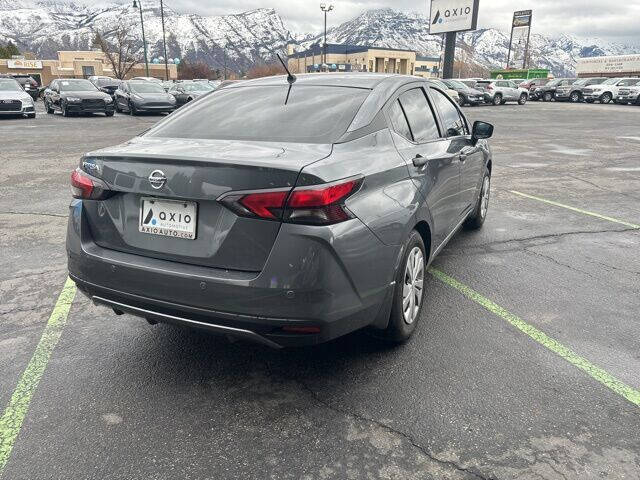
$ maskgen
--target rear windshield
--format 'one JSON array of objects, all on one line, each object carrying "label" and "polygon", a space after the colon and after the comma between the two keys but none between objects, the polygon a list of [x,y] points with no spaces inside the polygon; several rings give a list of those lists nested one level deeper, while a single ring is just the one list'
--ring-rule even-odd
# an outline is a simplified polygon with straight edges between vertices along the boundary
[{"label": "rear windshield", "polygon": [[281,86],[250,86],[219,89],[192,104],[183,111],[178,111],[149,131],[148,135],[152,137],[175,138],[250,140],[263,141],[313,143],[334,143],[345,132],[370,90],[364,89],[341,87],[293,85],[291,89],[287,83]]},{"label": "rear windshield", "polygon": [[120,81],[115,79],[109,78],[97,78],[99,79],[95,79],[93,83],[98,86],[101,87],[114,86],[118,86],[120,83]]},{"label": "rear windshield", "polygon": [[132,91],[136,93],[160,93],[164,94],[165,92],[164,88],[159,84],[151,82],[143,81],[136,82],[130,82],[129,85]]}]

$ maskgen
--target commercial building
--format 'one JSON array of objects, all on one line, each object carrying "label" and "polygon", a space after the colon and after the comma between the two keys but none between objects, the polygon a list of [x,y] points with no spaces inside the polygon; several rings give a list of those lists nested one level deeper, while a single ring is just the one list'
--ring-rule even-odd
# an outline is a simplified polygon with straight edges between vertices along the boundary
[{"label": "commercial building", "polygon": [[295,52],[292,45],[288,44],[288,67],[294,73],[308,73],[326,70],[333,72],[347,72],[351,71],[366,72],[413,74],[416,62],[416,52],[411,50],[395,49],[371,46],[327,44],[326,53],[326,68],[323,67],[324,55],[324,49],[319,45],[314,45],[305,51]]},{"label": "commercial building", "polygon": [[440,57],[416,56],[416,59],[413,74],[425,78],[438,77],[439,69],[441,65],[441,61]]},{"label": "commercial building", "polygon": [[578,77],[627,77],[640,76],[640,54],[609,56],[579,58],[577,61],[576,71]]},{"label": "commercial building", "polygon": [[[13,59],[0,59],[0,74],[29,74],[42,85],[48,85],[54,78],[86,78],[93,75],[115,76],[111,66],[103,51],[57,51],[58,60],[33,60],[17,58]],[[165,65],[149,63],[149,76],[165,79]],[[127,74],[127,78],[138,76],[146,76],[146,70],[143,62],[135,65]],[[177,79],[177,66],[169,63],[169,79]]]}]

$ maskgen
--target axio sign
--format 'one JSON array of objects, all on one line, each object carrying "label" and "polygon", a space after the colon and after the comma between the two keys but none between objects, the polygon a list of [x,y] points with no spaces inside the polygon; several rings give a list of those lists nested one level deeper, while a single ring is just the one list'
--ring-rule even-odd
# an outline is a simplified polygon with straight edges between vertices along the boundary
[{"label": "axio sign", "polygon": [[430,34],[436,34],[459,31],[476,30],[479,2],[479,0],[432,0],[430,10]]}]

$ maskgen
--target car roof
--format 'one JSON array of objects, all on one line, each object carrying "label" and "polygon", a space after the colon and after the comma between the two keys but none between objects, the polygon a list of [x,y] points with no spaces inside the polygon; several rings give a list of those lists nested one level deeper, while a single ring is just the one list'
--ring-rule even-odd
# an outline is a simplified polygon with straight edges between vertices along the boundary
[{"label": "car roof", "polygon": [[[372,89],[382,82],[386,79],[392,77],[408,77],[414,79],[418,77],[412,77],[394,74],[368,73],[311,73],[296,75],[296,84],[314,86],[335,86]],[[237,85],[233,85],[233,87],[243,87],[263,85],[286,85],[286,75],[277,75],[279,76],[262,77],[262,78],[246,80]]]}]

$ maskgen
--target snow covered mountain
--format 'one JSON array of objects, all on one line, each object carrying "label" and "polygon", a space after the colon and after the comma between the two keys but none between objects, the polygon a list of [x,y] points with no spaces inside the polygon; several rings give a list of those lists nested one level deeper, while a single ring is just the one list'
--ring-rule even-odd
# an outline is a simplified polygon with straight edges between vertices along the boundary
[{"label": "snow covered mountain", "polygon": [[[322,40],[317,33],[297,34],[288,30],[275,9],[259,9],[233,15],[207,16],[184,14],[165,8],[165,19],[169,57],[204,61],[216,68],[221,68],[225,62],[228,68],[244,72],[254,64],[273,61],[276,52],[284,52],[287,43],[297,43],[300,49]],[[0,0],[0,42],[11,40],[22,50],[34,52],[38,58],[55,58],[56,51],[66,49],[89,49],[96,30],[107,36],[117,24],[129,25],[135,36],[140,37],[139,10],[133,8],[129,2],[125,4],[110,3],[91,7],[68,0]],[[420,14],[403,12],[387,8],[366,11],[352,20],[328,29],[329,43],[344,43],[412,49],[423,55],[439,56],[441,49],[441,38],[428,33],[428,19]],[[637,53],[639,49],[594,39],[582,39],[565,35],[553,37],[533,33],[531,37],[531,64],[551,69],[555,75],[572,75],[578,57],[611,54]],[[476,62],[491,68],[505,66],[510,33],[492,29],[481,29],[458,36],[458,50]],[[148,41],[150,58],[162,56],[161,20],[157,2],[143,0],[146,36]]]}]

